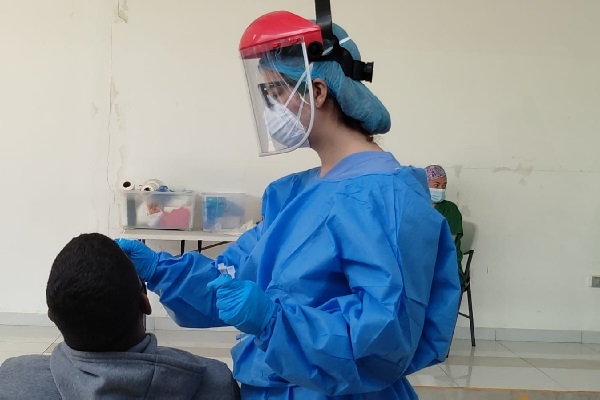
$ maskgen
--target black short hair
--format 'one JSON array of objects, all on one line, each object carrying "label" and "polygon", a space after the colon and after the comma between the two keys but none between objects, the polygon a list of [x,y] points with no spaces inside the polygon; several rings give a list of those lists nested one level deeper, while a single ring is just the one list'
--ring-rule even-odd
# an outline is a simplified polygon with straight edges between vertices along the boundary
[{"label": "black short hair", "polygon": [[126,255],[112,239],[97,233],[81,235],[71,240],[57,256],[53,263],[46,289],[46,300],[53,320],[61,332],[67,345],[74,349],[82,351],[124,351],[119,346],[137,333],[141,318],[141,302],[142,284],[132,263]]}]

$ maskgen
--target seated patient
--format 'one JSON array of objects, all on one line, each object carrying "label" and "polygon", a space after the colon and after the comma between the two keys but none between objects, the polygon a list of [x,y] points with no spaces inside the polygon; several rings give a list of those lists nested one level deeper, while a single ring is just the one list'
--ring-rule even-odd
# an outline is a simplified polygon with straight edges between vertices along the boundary
[{"label": "seated patient", "polygon": [[447,176],[444,169],[438,165],[430,165],[425,169],[430,190],[432,204],[437,211],[445,217],[449,225],[451,233],[455,242],[457,254],[458,270],[461,286],[464,284],[467,278],[462,268],[462,263],[463,255],[461,249],[461,239],[463,235],[462,215],[456,204],[446,199]]},{"label": "seated patient", "polygon": [[239,399],[239,388],[227,366],[219,361],[203,358],[178,349],[159,347],[155,335],[145,332],[145,315],[149,315],[151,310],[145,288],[131,262],[114,241],[100,234],[84,234],[70,241],[58,255],[53,263],[46,291],[49,318],[54,322],[64,337],[64,342],[57,346],[51,356],[29,355],[8,359],[0,367],[0,399],[86,399],[99,398],[122,399],[192,399],[220,400]]}]

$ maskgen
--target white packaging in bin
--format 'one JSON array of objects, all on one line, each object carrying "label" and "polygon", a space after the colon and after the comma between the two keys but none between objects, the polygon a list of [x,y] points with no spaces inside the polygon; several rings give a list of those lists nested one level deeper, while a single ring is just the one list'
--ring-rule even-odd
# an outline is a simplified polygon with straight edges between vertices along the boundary
[{"label": "white packaging in bin", "polygon": [[190,191],[182,192],[131,191],[122,191],[121,214],[121,224],[124,229],[142,229],[191,230],[193,226],[193,222],[195,201],[195,193]]},{"label": "white packaging in bin", "polygon": [[202,193],[202,213],[203,231],[212,232],[225,232],[238,230],[244,225],[246,210],[246,196],[242,193]]}]

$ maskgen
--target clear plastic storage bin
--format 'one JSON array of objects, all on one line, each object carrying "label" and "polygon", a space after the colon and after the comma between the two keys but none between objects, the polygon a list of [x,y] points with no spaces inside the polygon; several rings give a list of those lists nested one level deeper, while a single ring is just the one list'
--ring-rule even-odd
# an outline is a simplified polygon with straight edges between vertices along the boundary
[{"label": "clear plastic storage bin", "polygon": [[224,232],[237,230],[242,227],[245,221],[245,194],[237,193],[202,193],[202,201],[203,230],[209,232]]},{"label": "clear plastic storage bin", "polygon": [[121,216],[121,224],[124,229],[154,229],[177,230],[191,230],[193,225],[195,198],[195,192],[158,192],[154,191],[150,192],[140,191],[122,191]]}]

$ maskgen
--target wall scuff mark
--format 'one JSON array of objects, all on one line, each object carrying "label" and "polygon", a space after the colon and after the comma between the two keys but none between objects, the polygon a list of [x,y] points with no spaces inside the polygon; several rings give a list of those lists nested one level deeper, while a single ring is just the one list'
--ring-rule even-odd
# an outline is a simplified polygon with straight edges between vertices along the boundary
[{"label": "wall scuff mark", "polygon": [[454,173],[456,178],[459,179],[463,168],[463,165],[456,165],[451,168],[454,168]]},{"label": "wall scuff mark", "polygon": [[97,106],[94,102],[92,102],[91,107],[91,119],[93,120],[97,115],[99,111],[99,110]]},{"label": "wall scuff mark", "polygon": [[498,167],[493,169],[493,173],[506,172],[512,172],[516,174],[521,175],[520,184],[524,185],[527,183],[525,178],[532,174],[534,169],[534,165],[526,165],[519,163],[516,168],[502,167]]},{"label": "wall scuff mark", "polygon": [[118,3],[117,15],[119,20],[125,23],[128,23],[129,13],[128,4],[128,0],[119,0]]},{"label": "wall scuff mark", "polygon": [[463,205],[460,210],[463,217],[468,218],[472,215],[471,211],[468,206],[469,205]]}]

